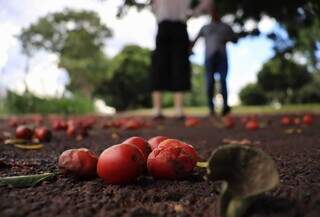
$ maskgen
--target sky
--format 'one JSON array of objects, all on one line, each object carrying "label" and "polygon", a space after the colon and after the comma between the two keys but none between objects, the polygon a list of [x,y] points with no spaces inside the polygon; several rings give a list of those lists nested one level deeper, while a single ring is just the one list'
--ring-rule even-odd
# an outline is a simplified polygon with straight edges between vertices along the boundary
[{"label": "sky", "polygon": [[[155,38],[157,27],[155,19],[152,13],[147,9],[139,12],[135,9],[130,9],[129,13],[122,19],[116,19],[117,8],[122,2],[118,0],[33,0],[0,0],[0,95],[6,89],[14,90],[22,94],[25,89],[25,82],[35,94],[42,96],[60,96],[64,91],[69,79],[67,71],[57,67],[58,56],[42,51],[38,53],[31,59],[28,76],[25,80],[26,63],[26,59],[21,50],[21,46],[16,37],[20,32],[22,28],[28,27],[31,23],[36,22],[38,18],[44,16],[49,13],[60,11],[66,8],[92,10],[98,13],[101,19],[107,26],[113,30],[113,38],[106,40],[105,53],[111,57],[115,55],[127,44],[135,44],[152,49],[155,47]],[[229,91],[229,102],[234,105],[239,103],[238,92],[247,84],[255,81],[257,73],[264,63],[273,56],[272,42],[264,36],[257,37],[249,37],[242,39],[236,44],[228,43],[229,69],[228,81]],[[188,31],[191,39],[195,37],[201,27],[209,21],[208,17],[204,16],[196,19],[191,19],[188,23]],[[191,57],[191,61],[199,64],[203,64],[204,58],[204,44],[201,39],[197,44],[194,50],[195,54]],[[268,33],[277,26],[276,22],[272,19],[268,17],[264,17],[261,22],[257,24],[260,30],[264,33]],[[252,21],[247,21],[246,28],[250,29],[256,24]]]}]

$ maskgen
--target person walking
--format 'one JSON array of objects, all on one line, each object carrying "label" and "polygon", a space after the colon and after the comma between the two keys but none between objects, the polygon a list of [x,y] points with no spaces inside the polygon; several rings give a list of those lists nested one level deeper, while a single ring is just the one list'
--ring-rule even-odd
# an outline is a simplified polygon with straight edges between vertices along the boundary
[{"label": "person walking", "polygon": [[[156,47],[152,57],[151,80],[153,107],[155,120],[164,118],[162,111],[162,95],[164,91],[174,92],[174,98],[175,116],[179,119],[184,119],[183,102],[184,104],[184,93],[191,89],[191,68],[189,60],[190,43],[187,29],[186,20],[193,14],[190,8],[192,0],[152,0],[152,10],[155,15],[158,25],[158,32],[156,38]],[[205,4],[201,4],[195,9],[196,13],[201,13]]]},{"label": "person walking", "polygon": [[228,71],[228,64],[226,44],[228,41],[237,42],[237,36],[232,29],[228,24],[222,22],[218,13],[214,6],[211,10],[211,22],[208,24],[203,26],[195,39],[191,44],[192,48],[200,37],[202,37],[205,39],[205,59],[206,81],[206,89],[208,100],[208,104],[210,115],[214,117],[216,115],[213,97],[214,97],[215,81],[214,74],[217,73],[221,76],[220,77],[221,93],[223,98],[223,104],[222,117],[230,113],[231,109],[228,103],[228,99],[227,82],[226,82]]}]

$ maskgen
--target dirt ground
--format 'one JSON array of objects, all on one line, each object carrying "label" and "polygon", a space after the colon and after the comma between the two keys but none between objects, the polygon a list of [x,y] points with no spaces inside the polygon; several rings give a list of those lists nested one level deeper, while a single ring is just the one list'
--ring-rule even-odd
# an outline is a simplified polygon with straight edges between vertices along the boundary
[{"label": "dirt ground", "polygon": [[[106,148],[119,143],[130,136],[140,136],[148,139],[153,136],[162,135],[183,140],[195,146],[201,157],[206,160],[215,148],[222,145],[224,139],[242,140],[247,139],[251,141],[253,146],[260,148],[271,155],[277,163],[280,173],[281,183],[279,187],[270,193],[269,198],[264,198],[248,211],[247,216],[270,216],[274,217],[285,216],[290,216],[320,217],[320,116],[317,117],[312,127],[299,126],[294,128],[302,128],[302,133],[285,134],[286,128],[280,125],[280,116],[263,117],[269,123],[267,127],[254,131],[247,131],[237,119],[237,126],[233,129],[225,129],[213,127],[207,119],[203,119],[199,126],[191,128],[184,127],[183,122],[169,119],[157,124],[153,128],[138,130],[121,130],[103,129],[97,126],[90,132],[90,136],[81,141],[67,138],[64,132],[54,132],[53,140],[40,150],[28,151],[20,150],[8,145],[0,144],[0,176],[32,174],[43,172],[58,172],[57,159],[60,153],[69,148],[85,147],[99,154]],[[106,185],[98,178],[87,181],[59,175],[55,180],[43,183],[35,187],[20,189],[5,187],[0,187],[0,217],[45,217],[62,216],[69,217],[73,216],[82,217],[105,217],[126,216],[130,217],[151,216],[208,217],[214,215],[217,198],[217,185],[206,181],[202,178],[204,171],[197,169],[193,175],[184,180],[176,181],[155,180],[149,176],[142,177],[135,183],[123,186]],[[0,132],[8,131],[13,132],[4,119],[0,123]]]}]

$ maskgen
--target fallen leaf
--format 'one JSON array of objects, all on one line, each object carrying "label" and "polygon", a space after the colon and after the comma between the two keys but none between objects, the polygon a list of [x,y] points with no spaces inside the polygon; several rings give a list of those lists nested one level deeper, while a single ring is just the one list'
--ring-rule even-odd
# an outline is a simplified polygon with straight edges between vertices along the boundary
[{"label": "fallen leaf", "polygon": [[42,149],[44,147],[43,144],[14,144],[15,147],[20,149],[31,150],[35,150]]},{"label": "fallen leaf", "polygon": [[21,144],[24,144],[28,142],[27,140],[19,139],[8,139],[3,142],[7,145]]},{"label": "fallen leaf", "polygon": [[4,177],[0,178],[0,186],[8,186],[18,188],[32,187],[40,183],[41,182],[50,180],[55,177],[55,174],[53,173],[44,173],[42,174],[32,175],[22,176]]},{"label": "fallen leaf", "polygon": [[184,211],[184,209],[182,205],[180,204],[175,204],[174,206],[174,210],[178,213],[180,213]]}]

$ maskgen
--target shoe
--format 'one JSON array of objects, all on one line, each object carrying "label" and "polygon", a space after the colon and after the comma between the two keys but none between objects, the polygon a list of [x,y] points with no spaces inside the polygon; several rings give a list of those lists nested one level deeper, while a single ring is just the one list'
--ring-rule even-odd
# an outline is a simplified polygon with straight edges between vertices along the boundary
[{"label": "shoe", "polygon": [[223,117],[227,115],[231,112],[231,107],[228,106],[224,107],[224,108],[222,112],[222,115]]},{"label": "shoe", "polygon": [[151,119],[154,121],[161,121],[165,119],[165,116],[161,114],[159,114],[155,116]]},{"label": "shoe", "polygon": [[178,121],[185,121],[186,117],[185,115],[179,115],[181,116],[176,116],[174,119]]}]

